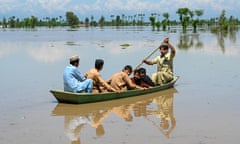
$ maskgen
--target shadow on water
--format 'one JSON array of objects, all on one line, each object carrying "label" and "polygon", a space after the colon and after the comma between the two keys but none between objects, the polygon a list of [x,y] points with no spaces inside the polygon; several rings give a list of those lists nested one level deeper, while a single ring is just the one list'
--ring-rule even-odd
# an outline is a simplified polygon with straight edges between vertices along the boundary
[{"label": "shadow on water", "polygon": [[[59,103],[52,111],[52,116],[64,116],[64,130],[66,135],[70,140],[74,144],[81,144],[81,135],[89,126],[95,129],[95,135],[98,137],[105,135],[105,130],[103,124],[103,120],[108,119],[110,114],[122,118],[125,122],[129,122],[134,123],[136,118],[140,118],[159,131],[163,135],[167,138],[170,138],[170,134],[172,133],[176,126],[176,121],[174,115],[173,109],[174,105],[173,101],[174,99],[174,93],[179,92],[174,88],[166,90],[141,96],[126,98],[128,99],[122,99],[110,101],[87,104],[76,105]],[[117,123],[110,123],[109,127]]]}]

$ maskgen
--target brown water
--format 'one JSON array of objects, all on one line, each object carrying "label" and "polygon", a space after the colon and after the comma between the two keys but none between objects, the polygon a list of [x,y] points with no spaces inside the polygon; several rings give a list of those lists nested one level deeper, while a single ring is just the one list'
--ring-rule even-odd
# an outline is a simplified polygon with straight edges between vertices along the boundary
[{"label": "brown water", "polygon": [[[46,143],[60,143],[65,144],[76,143],[89,144],[87,143],[142,144],[149,143],[184,144],[188,143],[201,144],[235,144],[240,142],[239,126],[240,116],[240,82],[240,47],[239,32],[233,32],[225,35],[215,34],[207,31],[201,32],[197,35],[189,35],[185,36],[179,33],[152,32],[150,27],[136,28],[127,27],[123,29],[107,28],[103,29],[95,28],[86,29],[82,28],[77,31],[68,31],[64,28],[48,29],[40,29],[36,31],[14,30],[0,31],[0,85],[0,106],[0,143],[5,144]],[[174,71],[180,78],[173,89],[166,90],[155,94],[125,99],[90,104],[76,105],[59,104],[49,92],[52,88],[63,89],[62,73],[64,68],[68,63],[68,57],[77,53],[81,58],[79,70],[84,73],[94,66],[94,59],[103,57],[105,64],[101,75],[106,79],[116,72],[120,71],[124,65],[130,64],[134,67],[140,63],[142,59],[154,50],[166,36],[170,37],[170,42],[176,47],[177,53],[174,62]],[[149,75],[156,71],[156,66],[143,65]],[[121,44],[130,44],[130,47],[122,47]],[[150,59],[158,55],[158,51]]]}]

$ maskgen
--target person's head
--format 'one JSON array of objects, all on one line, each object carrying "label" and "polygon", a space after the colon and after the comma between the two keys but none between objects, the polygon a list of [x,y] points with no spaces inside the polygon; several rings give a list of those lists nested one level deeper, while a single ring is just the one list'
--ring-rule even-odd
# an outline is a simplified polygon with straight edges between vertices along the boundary
[{"label": "person's head", "polygon": [[71,56],[70,59],[70,64],[77,67],[79,66],[79,62],[80,60],[79,56],[75,55],[73,56]]},{"label": "person's head", "polygon": [[168,53],[168,48],[169,50],[168,45],[167,43],[162,43],[159,48],[162,55],[164,55]]},{"label": "person's head", "polygon": [[146,74],[146,69],[144,68],[140,68],[138,69],[140,77],[144,77]]},{"label": "person's head", "polygon": [[104,63],[105,62],[101,59],[96,59],[95,62],[95,68],[100,71],[101,70],[102,70]]},{"label": "person's head", "polygon": [[139,79],[140,77],[139,71],[138,70],[134,70],[133,75],[134,79]]},{"label": "person's head", "polygon": [[132,67],[130,65],[126,65],[123,69],[123,72],[128,73],[126,74],[131,75],[132,71]]}]

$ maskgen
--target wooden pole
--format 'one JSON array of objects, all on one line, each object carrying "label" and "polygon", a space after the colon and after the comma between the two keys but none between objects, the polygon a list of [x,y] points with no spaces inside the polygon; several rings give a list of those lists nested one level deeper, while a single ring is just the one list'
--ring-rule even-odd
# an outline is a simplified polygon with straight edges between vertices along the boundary
[{"label": "wooden pole", "polygon": [[[150,58],[159,48],[157,48],[149,54],[145,59],[146,60]],[[136,66],[135,70],[139,68],[143,63],[142,61],[141,63]]]}]

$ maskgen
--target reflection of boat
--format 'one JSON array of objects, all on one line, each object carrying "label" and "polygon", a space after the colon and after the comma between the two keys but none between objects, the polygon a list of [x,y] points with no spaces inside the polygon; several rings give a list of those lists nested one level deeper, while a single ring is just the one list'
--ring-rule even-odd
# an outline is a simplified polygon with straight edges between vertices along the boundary
[{"label": "reflection of boat", "polygon": [[168,95],[172,95],[177,92],[175,88],[169,88],[171,89],[164,90],[157,92],[139,96],[137,97],[131,97],[127,99],[119,99],[110,101],[106,101],[102,102],[85,104],[77,105],[60,103],[56,105],[56,106],[52,112],[52,115],[57,116],[77,116],[84,115],[98,111],[103,110],[107,110],[124,105],[128,105],[143,101],[150,101],[157,97],[162,96]]},{"label": "reflection of boat", "polygon": [[114,92],[104,93],[95,94],[83,93],[76,93],[66,92],[62,90],[50,90],[50,91],[60,103],[70,103],[77,104],[94,102],[110,100],[115,99],[124,98],[129,97],[142,95],[150,93],[158,92],[159,91],[173,87],[173,86],[178,79],[180,77],[175,77],[173,80],[166,84],[160,85],[162,86],[157,86],[143,90],[136,89],[134,90],[129,90],[124,92],[118,93]]},{"label": "reflection of boat", "polygon": [[[87,130],[94,128],[96,132],[96,137],[100,137],[105,134],[105,127],[103,121],[108,118],[110,114],[114,114],[115,116],[123,119],[127,122],[134,122],[132,118],[136,117],[140,118],[141,117],[145,119],[150,120],[151,124],[155,122],[151,119],[154,114],[148,112],[148,108],[151,111],[157,111],[156,107],[147,108],[148,105],[154,104],[154,100],[159,99],[163,99],[160,97],[172,97],[177,91],[174,87],[169,89],[143,95],[136,97],[130,97],[127,99],[120,99],[95,103],[90,103],[78,105],[70,104],[58,103],[52,111],[53,116],[64,116],[64,131],[67,137],[71,140],[72,144],[74,143],[81,144],[81,138]],[[89,133],[88,131],[88,135],[94,135],[94,133]],[[158,103],[161,105],[164,103]],[[114,124],[113,122],[109,124]],[[108,126],[106,126],[109,130]],[[150,116],[150,118],[147,117]],[[174,113],[169,113],[172,114]]]}]

